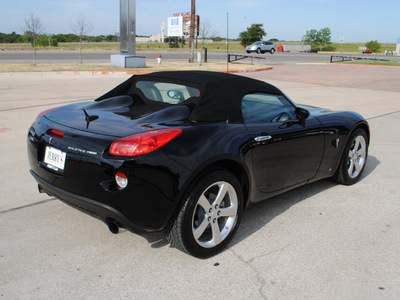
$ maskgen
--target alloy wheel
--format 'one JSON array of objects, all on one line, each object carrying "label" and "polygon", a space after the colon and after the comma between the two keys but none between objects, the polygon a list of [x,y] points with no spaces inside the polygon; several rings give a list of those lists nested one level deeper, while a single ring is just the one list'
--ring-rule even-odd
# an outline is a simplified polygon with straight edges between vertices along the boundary
[{"label": "alloy wheel", "polygon": [[235,226],[238,214],[238,196],[233,186],[229,183],[225,181],[220,181],[214,183],[204,190],[197,201],[192,218],[192,233],[195,240],[200,247],[209,248],[214,247],[218,245],[228,236]]},{"label": "alloy wheel", "polygon": [[348,153],[347,170],[349,177],[353,179],[357,177],[359,175],[363,168],[365,164],[366,160],[366,142],[365,138],[361,135],[357,135],[353,141]]}]

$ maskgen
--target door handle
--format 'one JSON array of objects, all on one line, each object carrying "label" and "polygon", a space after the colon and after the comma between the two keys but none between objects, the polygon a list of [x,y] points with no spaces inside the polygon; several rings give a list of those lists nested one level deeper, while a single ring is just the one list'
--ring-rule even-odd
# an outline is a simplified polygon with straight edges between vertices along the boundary
[{"label": "door handle", "polygon": [[264,141],[269,140],[273,137],[268,135],[267,135],[265,136],[259,136],[254,138],[255,141],[260,142]]}]

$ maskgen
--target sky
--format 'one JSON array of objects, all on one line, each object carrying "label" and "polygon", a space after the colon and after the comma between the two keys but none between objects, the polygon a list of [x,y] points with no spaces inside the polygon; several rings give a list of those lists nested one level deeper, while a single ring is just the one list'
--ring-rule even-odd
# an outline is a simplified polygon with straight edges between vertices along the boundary
[{"label": "sky", "polygon": [[[376,40],[381,43],[395,43],[400,36],[399,18],[400,14],[400,0],[387,0],[383,1],[371,0],[240,0],[196,0],[196,14],[200,14],[200,24],[205,21],[210,24],[210,32],[215,32],[218,36],[226,37],[229,30],[229,38],[237,38],[239,34],[254,23],[261,23],[267,34],[266,39],[276,38],[280,40],[293,41],[300,41],[308,30],[329,27],[332,33],[332,42],[339,42],[342,36],[345,42],[365,42]],[[32,12],[43,21],[46,33],[50,34],[65,33],[71,33],[73,24],[80,15],[93,24],[93,29],[88,35],[102,35],[115,34],[119,25],[119,0],[0,0],[0,32],[7,33],[16,32],[22,34],[25,20]],[[136,19],[137,35],[155,35],[161,33],[161,23],[167,24],[167,18],[178,12],[188,12],[191,8],[191,0],[136,0]]]}]

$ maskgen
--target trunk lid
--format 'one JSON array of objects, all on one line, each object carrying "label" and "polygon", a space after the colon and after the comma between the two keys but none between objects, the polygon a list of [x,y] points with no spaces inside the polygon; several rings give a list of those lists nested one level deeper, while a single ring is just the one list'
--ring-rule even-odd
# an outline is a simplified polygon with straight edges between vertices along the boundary
[{"label": "trunk lid", "polygon": [[127,95],[123,95],[99,101],[78,103],[65,106],[60,108],[45,115],[45,117],[53,122],[64,126],[83,131],[93,133],[118,137],[122,137],[148,130],[155,129],[160,125],[168,125],[168,123],[179,121],[188,118],[190,114],[190,108],[184,105],[169,105],[161,102],[157,102],[150,104],[144,104],[134,101],[132,97]]}]

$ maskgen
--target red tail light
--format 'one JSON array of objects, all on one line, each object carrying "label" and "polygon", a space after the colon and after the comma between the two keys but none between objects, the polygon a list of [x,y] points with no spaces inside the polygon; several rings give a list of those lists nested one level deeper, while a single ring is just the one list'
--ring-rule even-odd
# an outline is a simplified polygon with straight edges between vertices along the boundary
[{"label": "red tail light", "polygon": [[156,130],[138,134],[133,135],[116,140],[111,146],[109,150],[110,154],[117,156],[132,156],[130,157],[138,156],[153,152],[169,142],[182,133],[182,129],[173,128],[175,129],[166,129]]},{"label": "red tail light", "polygon": [[53,137],[60,138],[60,139],[64,137],[64,132],[58,130],[52,129],[51,128],[50,133]]},{"label": "red tail light", "polygon": [[36,118],[37,119],[38,119],[43,116],[49,113],[58,109],[59,108],[61,108],[61,106],[53,108],[52,108],[44,111],[38,114]]}]

